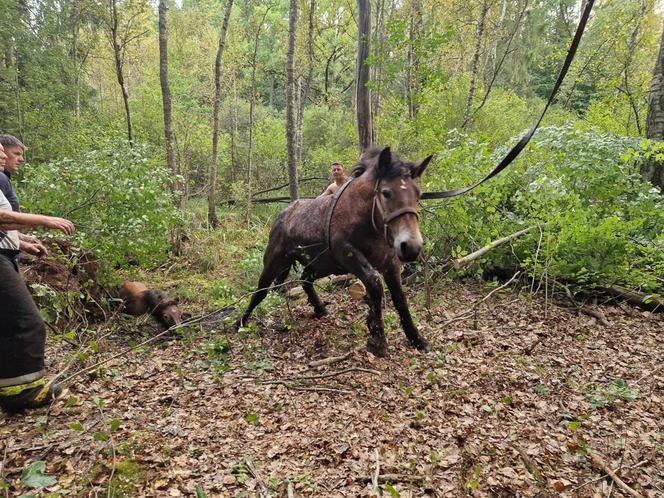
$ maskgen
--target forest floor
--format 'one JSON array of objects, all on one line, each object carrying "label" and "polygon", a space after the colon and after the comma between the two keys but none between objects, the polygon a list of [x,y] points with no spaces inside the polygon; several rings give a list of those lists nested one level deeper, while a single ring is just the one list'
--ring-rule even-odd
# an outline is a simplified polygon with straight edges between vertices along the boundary
[{"label": "forest floor", "polygon": [[[345,289],[322,292],[331,314],[317,321],[306,304],[298,300],[259,317],[256,326],[236,333],[224,332],[220,317],[214,314],[169,340],[144,346],[76,379],[64,400],[22,416],[0,417],[0,483],[6,482],[5,497],[30,492],[36,496],[243,496],[390,497],[527,496],[612,497],[631,496],[601,469],[600,457],[637,496],[664,497],[664,315],[654,315],[624,306],[601,306],[609,325],[522,289],[497,291],[464,319],[454,320],[487,296],[490,288],[458,283],[434,294],[429,315],[422,302],[422,293],[409,292],[421,331],[435,347],[428,355],[409,348],[390,305],[385,313],[390,356],[378,359],[366,352],[365,306],[351,300]],[[136,323],[95,343],[100,358],[119,352],[155,332],[149,320],[138,321],[143,335],[129,333]],[[66,342],[47,341],[52,373],[62,370],[72,347]],[[311,361],[340,356],[345,359],[318,368]]]}]

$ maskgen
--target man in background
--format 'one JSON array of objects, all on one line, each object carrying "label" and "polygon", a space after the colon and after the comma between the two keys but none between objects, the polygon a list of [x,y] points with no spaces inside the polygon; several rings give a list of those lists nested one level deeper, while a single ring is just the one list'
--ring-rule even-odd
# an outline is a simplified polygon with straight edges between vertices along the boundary
[{"label": "man in background", "polygon": [[331,195],[335,194],[338,190],[348,179],[345,174],[343,164],[339,162],[332,163],[332,175],[335,181],[327,187],[325,191],[318,197],[321,197],[327,195]]}]

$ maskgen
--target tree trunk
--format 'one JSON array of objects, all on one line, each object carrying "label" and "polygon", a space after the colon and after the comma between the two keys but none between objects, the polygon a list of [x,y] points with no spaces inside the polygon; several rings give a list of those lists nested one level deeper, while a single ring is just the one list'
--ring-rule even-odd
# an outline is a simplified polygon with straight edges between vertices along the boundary
[{"label": "tree trunk", "polygon": [[256,93],[256,68],[258,44],[261,30],[271,6],[268,6],[265,11],[261,20],[256,27],[256,32],[254,40],[254,47],[252,56],[251,89],[249,112],[249,129],[248,152],[247,177],[247,195],[250,196],[251,190],[253,150],[253,138],[254,116],[254,112]]},{"label": "tree trunk", "polygon": [[[660,141],[664,140],[664,32],[663,32],[651,86],[649,101],[646,134],[647,138]],[[641,166],[641,175],[643,179],[650,182],[664,192],[664,164],[654,160],[648,160]]]},{"label": "tree trunk", "polygon": [[416,102],[419,84],[419,59],[417,53],[417,49],[415,45],[419,37],[421,31],[422,15],[422,0],[414,0],[413,5],[413,10],[410,22],[409,36],[408,65],[407,98],[408,102],[409,118],[414,121],[417,116],[418,106]]},{"label": "tree trunk", "polygon": [[301,163],[302,159],[303,137],[303,118],[304,110],[308,100],[313,75],[314,63],[314,26],[315,0],[310,0],[308,16],[309,23],[308,27],[307,44],[307,71],[301,96],[298,108],[297,131],[297,144],[296,151],[298,163]]},{"label": "tree trunk", "polygon": [[134,143],[132,122],[129,102],[129,98],[123,74],[123,54],[118,40],[119,32],[117,6],[117,0],[110,0],[111,14],[111,41],[114,54],[115,65],[117,80],[121,88],[124,108],[126,116],[128,140],[131,147]]},{"label": "tree trunk", "polygon": [[175,199],[178,192],[178,183],[176,180],[178,174],[174,148],[174,137],[172,121],[172,112],[170,88],[168,78],[168,43],[167,20],[167,7],[166,0],[159,0],[159,55],[160,81],[162,96],[164,123],[164,128],[166,144],[167,162],[172,179],[172,191]]},{"label": "tree trunk", "polygon": [[476,83],[478,77],[479,67],[479,61],[481,53],[482,41],[486,18],[489,8],[488,2],[485,0],[482,3],[480,14],[476,29],[475,48],[471,66],[471,77],[468,97],[467,98],[465,116],[462,128],[466,129],[470,124],[472,116],[472,108]]},{"label": "tree trunk", "polygon": [[291,200],[298,199],[297,164],[296,144],[297,140],[296,135],[297,131],[295,111],[295,70],[294,66],[296,37],[297,29],[297,0],[290,0],[288,43],[286,67],[287,75],[287,106],[286,110],[287,124],[287,140],[288,162],[289,190]]},{"label": "tree trunk", "polygon": [[[623,91],[629,102],[634,115],[637,132],[638,135],[642,135],[641,120],[638,103],[630,87],[630,81],[629,77],[632,72],[631,68],[641,26],[643,20],[647,11],[647,7],[646,0],[640,0],[640,6],[634,20],[634,26],[627,47],[627,51],[622,70],[621,75],[622,84],[623,88],[618,90]],[[626,128],[629,130],[629,121]]]},{"label": "tree trunk", "polygon": [[367,62],[370,52],[371,23],[370,4],[370,0],[357,0],[358,10],[358,47],[356,71],[356,94],[357,116],[359,143],[360,149],[362,151],[370,147],[373,143],[373,134],[370,104],[370,94],[368,86],[369,80],[369,66]]},{"label": "tree trunk", "polygon": [[371,110],[373,116],[377,116],[380,111],[380,100],[382,88],[383,68],[383,51],[385,36],[385,0],[377,0],[376,15],[376,20],[373,51],[374,55],[374,59],[378,62],[372,67],[373,71],[372,81],[377,85],[371,95]]},{"label": "tree trunk", "polygon": [[219,135],[220,121],[219,117],[221,102],[221,63],[224,50],[227,31],[233,3],[233,0],[227,0],[221,29],[216,57],[214,70],[215,92],[213,102],[213,124],[212,147],[212,159],[210,167],[209,176],[208,207],[208,222],[213,228],[217,226],[218,222],[216,211],[216,192],[218,161]]}]

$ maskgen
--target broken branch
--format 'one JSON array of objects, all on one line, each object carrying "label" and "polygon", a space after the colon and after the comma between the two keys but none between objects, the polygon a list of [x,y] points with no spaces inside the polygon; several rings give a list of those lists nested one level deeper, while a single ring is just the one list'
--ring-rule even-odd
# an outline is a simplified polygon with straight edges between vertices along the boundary
[{"label": "broken branch", "polygon": [[613,470],[611,470],[601,457],[597,453],[591,452],[589,454],[589,458],[592,463],[610,477],[615,483],[619,487],[627,494],[636,498],[645,498],[641,494],[637,492],[620,479]]},{"label": "broken branch", "polygon": [[493,249],[505,243],[513,240],[523,235],[537,227],[532,225],[532,227],[526,228],[505,237],[496,240],[476,251],[461,258],[453,260],[453,266],[456,270],[462,268],[468,265],[472,262],[480,258]]}]

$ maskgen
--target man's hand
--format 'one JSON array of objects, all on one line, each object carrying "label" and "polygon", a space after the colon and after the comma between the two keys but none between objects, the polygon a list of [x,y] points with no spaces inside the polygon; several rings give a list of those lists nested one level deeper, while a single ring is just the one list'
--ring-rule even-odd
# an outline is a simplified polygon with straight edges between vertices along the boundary
[{"label": "man's hand", "polygon": [[39,257],[43,257],[48,255],[48,251],[46,247],[40,242],[33,243],[21,240],[20,243],[20,250],[29,254]]},{"label": "man's hand", "polygon": [[67,235],[73,235],[75,231],[75,226],[71,221],[58,217],[44,216],[44,219],[42,225],[47,228],[56,229],[60,230]]}]

